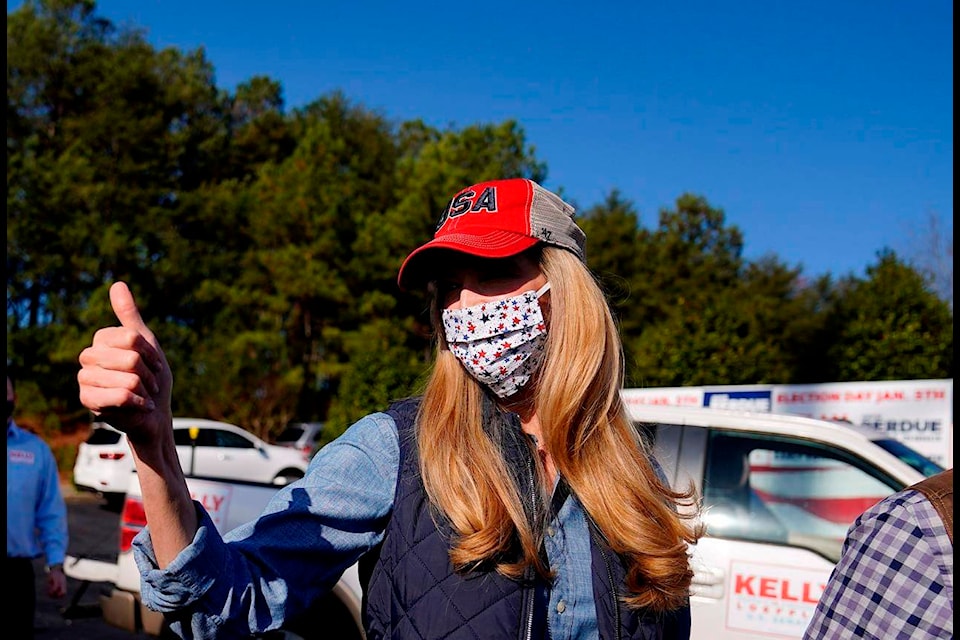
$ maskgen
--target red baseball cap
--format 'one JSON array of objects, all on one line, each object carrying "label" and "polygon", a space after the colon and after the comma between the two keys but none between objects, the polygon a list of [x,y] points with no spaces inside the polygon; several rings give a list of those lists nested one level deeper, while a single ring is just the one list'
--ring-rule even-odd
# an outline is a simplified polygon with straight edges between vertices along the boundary
[{"label": "red baseball cap", "polygon": [[463,189],[454,196],[438,223],[433,239],[411,252],[402,264],[398,276],[398,285],[405,291],[426,281],[426,266],[439,249],[453,250],[480,257],[501,258],[516,255],[540,242],[567,249],[584,262],[585,235],[573,219],[574,208],[559,197],[531,180],[516,178],[483,182]]}]

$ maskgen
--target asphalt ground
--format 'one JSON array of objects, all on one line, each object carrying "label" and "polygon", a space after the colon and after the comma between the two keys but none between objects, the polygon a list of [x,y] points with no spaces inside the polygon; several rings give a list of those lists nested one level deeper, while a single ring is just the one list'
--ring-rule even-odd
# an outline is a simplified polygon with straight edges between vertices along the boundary
[{"label": "asphalt ground", "polygon": [[[110,626],[103,621],[98,600],[101,593],[109,587],[109,582],[84,582],[67,576],[67,595],[60,599],[50,598],[46,593],[46,583],[43,571],[44,561],[38,558],[35,562],[37,604],[35,620],[35,640],[145,640],[152,637],[142,633],[135,634]],[[64,482],[61,486],[67,506],[69,531],[68,556],[115,563],[118,547],[119,512],[107,508],[106,501],[94,494],[75,491],[72,485]]]}]

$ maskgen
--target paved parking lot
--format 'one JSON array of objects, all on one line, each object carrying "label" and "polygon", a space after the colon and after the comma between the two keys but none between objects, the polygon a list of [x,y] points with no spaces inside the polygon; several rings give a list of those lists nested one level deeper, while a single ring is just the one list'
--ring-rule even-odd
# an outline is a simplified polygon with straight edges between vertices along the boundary
[{"label": "paved parking lot", "polygon": [[[35,566],[38,578],[36,582],[37,594],[36,640],[145,640],[151,637],[144,634],[132,634],[103,623],[97,597],[108,584],[97,582],[84,583],[68,576],[67,597],[58,600],[52,599],[46,595],[42,560],[37,560]],[[76,493],[70,485],[62,485],[67,506],[70,537],[67,555],[88,558],[104,562],[116,561],[119,514],[106,508],[106,502],[92,494]]]}]

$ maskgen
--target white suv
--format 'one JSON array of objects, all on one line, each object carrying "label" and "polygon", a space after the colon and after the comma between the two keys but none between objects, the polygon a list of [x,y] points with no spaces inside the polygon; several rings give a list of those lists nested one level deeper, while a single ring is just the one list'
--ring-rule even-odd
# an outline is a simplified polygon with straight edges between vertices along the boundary
[{"label": "white suv", "polygon": [[[233,424],[205,419],[185,418],[173,418],[174,439],[182,468],[187,475],[201,477],[274,484],[280,486],[302,477],[308,465],[308,456],[298,450],[269,444],[247,431]],[[96,423],[88,440],[80,444],[74,468],[74,483],[79,489],[97,492],[112,502],[119,503],[125,494],[134,465],[126,435],[105,423]]]},{"label": "white suv", "polygon": [[134,466],[129,447],[124,434],[103,423],[95,423],[90,435],[85,442],[80,443],[73,471],[73,483],[79,489],[99,493],[111,503],[118,505],[126,492],[131,470]]},{"label": "white suv", "polygon": [[939,465],[885,434],[855,426],[781,414],[732,411],[695,407],[628,405],[628,409],[652,448],[674,488],[685,488],[692,483],[701,497],[706,534],[691,551],[694,576],[691,603],[693,640],[781,640],[801,638],[829,576],[839,557],[846,531],[860,513],[883,498],[942,469]]}]

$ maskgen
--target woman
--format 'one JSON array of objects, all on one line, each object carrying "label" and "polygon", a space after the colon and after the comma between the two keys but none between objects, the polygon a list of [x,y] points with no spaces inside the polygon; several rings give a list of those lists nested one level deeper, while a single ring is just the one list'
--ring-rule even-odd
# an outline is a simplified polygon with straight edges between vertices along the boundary
[{"label": "woman", "polygon": [[679,513],[693,496],[669,490],[627,416],[619,395],[624,364],[617,329],[604,297],[584,263],[584,235],[573,219],[573,209],[554,194],[523,178],[473,184],[453,197],[432,240],[410,254],[398,274],[400,288],[428,285],[437,340],[437,359],[423,394],[364,417],[316,455],[305,478],[281,490],[258,520],[220,537],[202,506],[191,501],[172,445],[170,403],[172,375],[154,336],[143,323],[126,285],[116,283],[110,297],[122,326],[100,330],[80,358],[80,398],[89,409],[128,434],[137,465],[149,526],[135,539],[144,603],[167,614],[183,637],[230,637],[277,628],[335,583],[342,571],[359,559],[366,579],[364,616],[368,637],[689,638],[688,592],[692,576],[686,552],[699,533]]}]

